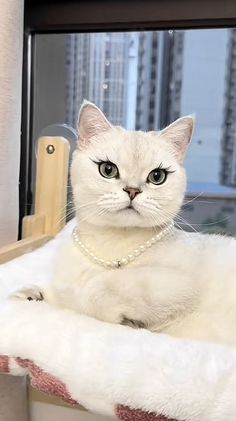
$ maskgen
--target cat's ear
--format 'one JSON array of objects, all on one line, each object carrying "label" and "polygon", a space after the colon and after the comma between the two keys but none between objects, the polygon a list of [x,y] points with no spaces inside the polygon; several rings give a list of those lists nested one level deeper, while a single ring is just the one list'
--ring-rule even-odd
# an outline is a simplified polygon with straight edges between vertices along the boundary
[{"label": "cat's ear", "polygon": [[100,134],[110,129],[112,126],[106,118],[100,109],[94,104],[90,102],[85,100],[83,102],[79,112],[78,123],[78,131],[79,135],[78,142],[79,147],[84,146],[89,142],[91,138]]},{"label": "cat's ear", "polygon": [[170,142],[175,152],[177,158],[179,162],[183,162],[188,146],[191,141],[194,129],[195,119],[194,115],[188,115],[190,116],[185,116],[178,119],[160,132],[160,135],[167,139],[166,140]]}]

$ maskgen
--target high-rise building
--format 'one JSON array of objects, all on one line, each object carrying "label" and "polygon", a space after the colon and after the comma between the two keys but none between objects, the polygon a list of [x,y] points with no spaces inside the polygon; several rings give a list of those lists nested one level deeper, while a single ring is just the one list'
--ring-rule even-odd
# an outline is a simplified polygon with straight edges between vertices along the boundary
[{"label": "high-rise building", "polygon": [[76,127],[79,107],[83,99],[88,99],[89,87],[89,77],[88,79],[90,62],[90,50],[89,45],[90,43],[89,34],[67,34],[66,37],[65,63],[66,69],[65,92],[66,114],[65,119],[67,124],[72,127]]},{"label": "high-rise building", "polygon": [[184,31],[177,31],[159,32],[155,31],[153,32],[140,32],[139,37],[138,67],[137,105],[136,112],[136,129],[149,130],[158,130],[177,118],[180,114],[181,85],[182,83],[182,62],[184,43]]},{"label": "high-rise building", "polygon": [[161,78],[159,98],[159,126],[161,129],[181,116],[181,100],[182,90],[183,68],[184,42],[184,31],[175,31],[172,30],[165,32],[160,33],[160,41],[161,55],[160,62]]},{"label": "high-rise building", "polygon": [[231,186],[236,186],[236,29],[230,29],[229,33],[228,52],[227,63],[226,88],[225,101],[225,114],[223,131],[222,148],[221,171],[221,182],[226,185]]},{"label": "high-rise building", "polygon": [[120,125],[125,125],[126,121],[128,86],[128,77],[129,73],[128,69],[130,62],[130,49],[134,49],[132,38],[134,35],[127,33],[93,33],[89,34],[73,34],[67,35],[66,61],[67,69],[66,99],[67,101],[67,124],[75,126],[77,117],[78,109],[84,98],[93,102],[102,109],[108,118],[113,124]]},{"label": "high-rise building", "polygon": [[[200,193],[202,190],[202,183],[213,183],[215,185],[219,185],[220,179],[221,157],[221,145],[223,121],[225,82],[228,33],[228,29],[213,29],[209,30],[190,30],[185,32],[183,63],[183,71],[181,101],[181,115],[185,115],[194,113],[196,117],[196,123],[194,131],[194,135],[185,160],[185,165],[187,172],[188,181],[191,183],[198,183]],[[205,189],[210,188],[205,184]]]},{"label": "high-rise building", "polygon": [[137,95],[136,118],[136,130],[145,130],[147,131],[154,128],[155,124],[156,98],[158,66],[158,32],[141,32],[139,35],[138,62]]},{"label": "high-rise building", "polygon": [[126,129],[131,130],[135,130],[136,116],[137,97],[138,65],[138,56],[139,34],[136,32],[130,32],[128,38],[128,53],[127,74],[126,91],[125,110],[126,120],[124,125]]}]

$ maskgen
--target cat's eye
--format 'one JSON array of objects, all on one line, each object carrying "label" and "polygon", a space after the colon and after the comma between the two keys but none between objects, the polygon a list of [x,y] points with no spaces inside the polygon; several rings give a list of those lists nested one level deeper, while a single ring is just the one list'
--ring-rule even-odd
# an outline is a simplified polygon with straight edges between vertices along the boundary
[{"label": "cat's eye", "polygon": [[118,178],[119,176],[119,172],[117,167],[114,163],[107,161],[108,162],[103,162],[99,163],[98,167],[99,169],[100,174],[104,177],[109,179],[114,178]]},{"label": "cat's eye", "polygon": [[167,171],[163,170],[165,169],[157,168],[150,172],[147,178],[147,181],[153,184],[158,185],[163,184],[165,181],[167,177]]}]

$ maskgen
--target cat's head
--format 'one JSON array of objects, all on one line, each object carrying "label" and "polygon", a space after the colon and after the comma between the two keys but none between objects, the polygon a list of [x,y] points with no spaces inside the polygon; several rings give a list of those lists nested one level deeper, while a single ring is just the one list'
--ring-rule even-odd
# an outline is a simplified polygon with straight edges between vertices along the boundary
[{"label": "cat's head", "polygon": [[75,205],[79,221],[101,226],[130,227],[141,227],[162,226],[169,222],[178,212],[182,204],[186,187],[186,177],[183,165],[183,160],[193,132],[194,120],[192,116],[182,117],[160,132],[128,131],[122,128],[111,125],[99,108],[93,104],[85,101],[80,109],[78,125],[79,136],[78,147],[74,155],[71,170],[71,175]]}]

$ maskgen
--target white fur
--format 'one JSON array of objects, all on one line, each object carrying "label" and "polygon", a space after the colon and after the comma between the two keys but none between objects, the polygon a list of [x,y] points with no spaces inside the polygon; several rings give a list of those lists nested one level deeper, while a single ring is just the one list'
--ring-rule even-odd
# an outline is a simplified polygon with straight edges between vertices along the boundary
[{"label": "white fur", "polygon": [[[107,322],[121,323],[124,317],[129,319],[143,322],[150,331],[169,333],[178,337],[207,340],[229,344],[236,344],[235,326],[236,322],[236,243],[235,239],[199,234],[186,233],[174,229],[171,235],[154,246],[127,267],[116,270],[104,269],[94,264],[78,250],[70,238],[59,255],[53,284],[50,291],[46,292],[46,300]],[[193,120],[190,116],[180,119],[160,133],[131,132],[110,125],[97,107],[87,102],[80,113],[79,130],[82,126],[83,138],[74,156],[71,173],[77,217],[81,239],[98,256],[105,259],[121,258],[161,229],[173,219],[180,209],[184,197],[186,182],[182,161],[193,131]],[[109,160],[117,165],[120,175],[120,179],[107,179],[101,176],[94,161]],[[165,183],[157,186],[146,182],[148,173],[160,165],[175,172],[169,174]],[[126,208],[130,201],[127,193],[122,189],[127,186],[138,187],[142,192],[133,199],[134,210]]]},{"label": "white fur", "polygon": [[[47,277],[52,274],[54,257],[62,243],[68,240],[75,222],[73,220],[59,236],[39,249],[0,266],[0,355],[15,356],[31,360],[46,372],[53,375],[65,384],[72,398],[78,401],[85,407],[91,411],[113,416],[115,405],[119,404],[167,415],[171,419],[190,421],[235,421],[236,405],[235,397],[236,389],[236,353],[234,349],[216,345],[177,339],[162,335],[153,334],[143,329],[135,330],[127,327],[105,323],[62,309],[53,308],[44,302],[23,302],[5,298],[14,289],[28,286],[33,281],[41,287],[45,286]],[[10,367],[12,375],[25,375],[25,370],[11,360]]]}]

